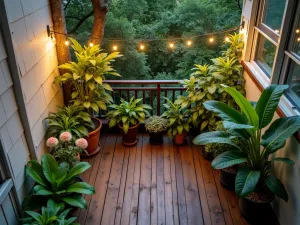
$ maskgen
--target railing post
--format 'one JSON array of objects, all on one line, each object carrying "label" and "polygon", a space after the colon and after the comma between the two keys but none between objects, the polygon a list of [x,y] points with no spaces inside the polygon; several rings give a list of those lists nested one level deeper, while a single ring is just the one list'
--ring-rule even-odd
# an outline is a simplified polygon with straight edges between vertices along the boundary
[{"label": "railing post", "polygon": [[157,84],[157,97],[156,95],[157,101],[157,116],[160,116],[160,92],[161,94],[160,84]]}]

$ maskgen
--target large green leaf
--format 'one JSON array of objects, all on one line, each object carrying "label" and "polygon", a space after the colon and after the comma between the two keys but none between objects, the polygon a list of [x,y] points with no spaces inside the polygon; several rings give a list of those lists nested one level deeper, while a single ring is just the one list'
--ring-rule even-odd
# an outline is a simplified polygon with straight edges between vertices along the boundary
[{"label": "large green leaf", "polygon": [[78,195],[68,195],[70,196],[63,197],[61,200],[72,206],[77,207],[83,209],[87,209],[87,205],[85,200],[82,196]]},{"label": "large green leaf", "polygon": [[65,179],[65,181],[67,181],[74,178],[78,175],[82,173],[92,166],[89,163],[85,162],[80,162],[78,163],[73,167],[71,169],[67,175]]},{"label": "large green leaf", "polygon": [[251,125],[252,125],[256,128],[258,128],[259,124],[259,119],[254,107],[252,105],[241,93],[234,88],[230,87],[226,85],[222,85],[225,91],[231,95],[235,101],[247,118],[250,124]]},{"label": "large green leaf", "polygon": [[256,186],[260,178],[260,171],[255,171],[251,170],[247,167],[243,167],[241,168],[240,168],[236,177],[235,184],[235,190],[236,194],[240,197],[245,197],[256,190]]},{"label": "large green leaf", "polygon": [[275,195],[284,200],[287,202],[288,202],[288,194],[284,186],[280,180],[275,177],[270,175],[265,180],[265,182],[267,186]]},{"label": "large green leaf", "polygon": [[53,195],[53,192],[49,191],[48,189],[41,185],[37,185],[35,186],[34,186],[33,190],[35,195],[45,195],[43,196]]},{"label": "large green leaf", "polygon": [[239,112],[233,108],[222,102],[211,100],[212,101],[207,101],[203,104],[205,108],[218,114],[224,121],[228,121],[233,122],[240,124],[248,124],[248,122],[246,118]]},{"label": "large green leaf", "polygon": [[279,157],[277,158],[275,158],[270,161],[275,162],[282,162],[293,165],[294,164],[296,163],[294,161],[287,158],[283,158]]},{"label": "large green leaf", "polygon": [[47,180],[52,184],[54,184],[56,179],[59,177],[59,172],[58,165],[55,159],[52,155],[48,154],[44,154],[42,157],[41,162],[43,170],[43,172]]},{"label": "large green leaf", "polygon": [[31,177],[33,179],[38,183],[44,186],[47,186],[47,181],[46,181],[43,179],[44,175],[45,174],[40,175],[42,174],[39,174],[39,172],[35,170],[31,167],[30,166],[26,166],[26,170]]},{"label": "large green leaf", "polygon": [[275,120],[264,134],[262,137],[262,141],[261,143],[266,149],[268,153],[270,153],[274,152],[280,148],[284,146],[286,139],[291,136],[297,131],[300,129],[300,116],[293,116],[291,117],[280,118],[276,120]]},{"label": "large green leaf", "polygon": [[223,124],[224,128],[229,130],[236,129],[253,129],[254,127],[250,125],[246,124],[240,124],[228,121],[224,121]]},{"label": "large green leaf", "polygon": [[39,214],[39,213],[32,211],[25,211],[25,212],[35,219],[37,221],[41,223],[42,225],[43,220],[42,215]]},{"label": "large green leaf", "polygon": [[284,91],[284,90],[288,88],[288,85],[271,85],[264,89],[264,90],[259,100],[256,105],[256,111],[259,117],[259,127],[260,129],[266,127],[271,121],[273,117],[276,110],[277,106]]},{"label": "large green leaf", "polygon": [[212,162],[212,164],[211,164],[214,169],[221,169],[246,162],[247,162],[247,155],[244,154],[244,153],[237,151],[227,151],[217,156]]},{"label": "large green leaf", "polygon": [[197,145],[202,145],[214,143],[224,144],[228,144],[232,146],[236,149],[241,149],[230,140],[231,134],[225,131],[212,131],[214,132],[209,132],[203,133],[199,135],[194,138],[193,143]]},{"label": "large green leaf", "polygon": [[95,193],[95,191],[94,187],[84,182],[79,182],[75,183],[69,186],[66,190],[67,192],[71,193],[73,192],[82,194],[86,194],[91,195]]}]

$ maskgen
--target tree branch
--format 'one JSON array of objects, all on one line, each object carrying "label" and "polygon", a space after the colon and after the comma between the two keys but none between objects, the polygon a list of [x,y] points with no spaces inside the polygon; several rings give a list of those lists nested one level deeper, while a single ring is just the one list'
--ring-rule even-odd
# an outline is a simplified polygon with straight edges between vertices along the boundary
[{"label": "tree branch", "polygon": [[91,36],[91,40],[97,44],[101,45],[104,34],[104,29],[106,17],[106,13],[108,12],[108,0],[91,0],[92,2],[94,13],[94,21]]},{"label": "tree branch", "polygon": [[70,3],[71,1],[72,0],[68,0],[66,4],[64,6],[64,10],[66,10],[66,9]]},{"label": "tree branch", "polygon": [[92,11],[80,19],[78,22],[68,33],[71,34],[75,33],[79,28],[85,21],[87,19],[94,14],[94,13],[93,9]]}]

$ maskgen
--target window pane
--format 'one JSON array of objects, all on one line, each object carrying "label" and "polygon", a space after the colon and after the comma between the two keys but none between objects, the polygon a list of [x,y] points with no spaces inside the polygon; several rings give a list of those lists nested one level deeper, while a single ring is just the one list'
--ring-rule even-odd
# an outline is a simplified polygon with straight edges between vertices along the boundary
[{"label": "window pane", "polygon": [[286,92],[287,96],[294,102],[299,109],[300,107],[300,66],[296,63],[293,61],[291,61],[289,71],[286,82],[289,86],[289,88]]},{"label": "window pane", "polygon": [[294,36],[293,41],[292,49],[300,58],[300,18],[299,18],[300,16],[298,16],[298,21],[296,25],[295,30],[293,32],[293,38]]},{"label": "window pane", "polygon": [[270,77],[272,70],[275,56],[276,50],[276,46],[271,43],[270,41],[261,35],[259,34],[258,38],[258,42],[257,46],[256,55],[255,59],[258,64],[264,71],[267,75],[269,77]]},{"label": "window pane", "polygon": [[263,15],[262,22],[266,25],[272,29],[277,33],[280,33],[280,30],[282,22],[284,12],[286,3],[286,0],[265,0],[264,6],[264,10]]}]

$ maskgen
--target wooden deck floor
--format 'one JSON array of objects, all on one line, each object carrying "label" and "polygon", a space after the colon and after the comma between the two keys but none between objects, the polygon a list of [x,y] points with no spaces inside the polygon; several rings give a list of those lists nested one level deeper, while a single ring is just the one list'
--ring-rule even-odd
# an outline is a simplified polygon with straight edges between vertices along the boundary
[{"label": "wooden deck floor", "polygon": [[85,172],[83,176],[84,180],[95,186],[96,194],[86,198],[88,202],[88,210],[81,210],[76,213],[80,224],[93,225],[99,224],[108,225],[125,225],[129,224],[148,225],[183,225],[187,224],[194,225],[243,225],[248,224],[240,213],[237,199],[234,193],[223,188],[218,179],[218,171],[213,171],[210,166],[210,162],[205,160],[200,152],[200,148],[191,144],[192,138],[188,138],[188,145],[176,148],[166,136],[162,146],[150,146],[147,134],[139,136],[138,144],[133,147],[124,147],[121,142],[121,137],[116,135],[104,135],[101,138],[102,151],[94,157],[85,160],[92,164],[92,168]]}]

